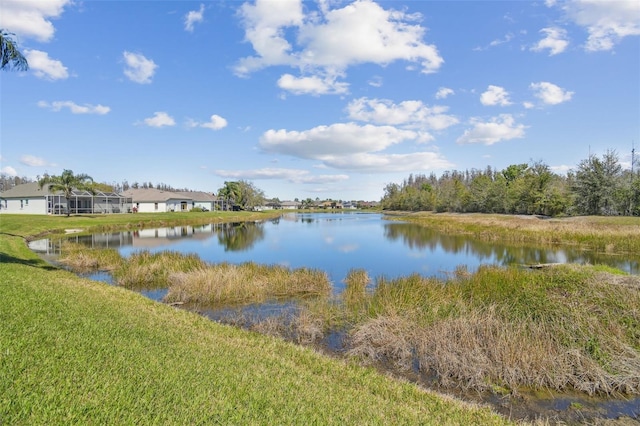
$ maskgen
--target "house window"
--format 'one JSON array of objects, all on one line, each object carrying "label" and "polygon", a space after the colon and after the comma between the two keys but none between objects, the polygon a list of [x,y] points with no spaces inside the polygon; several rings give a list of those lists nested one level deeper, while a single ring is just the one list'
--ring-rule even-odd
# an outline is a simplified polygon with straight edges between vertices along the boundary
[{"label": "house window", "polygon": [[154,207],[155,211],[158,211],[158,203],[156,203],[158,202],[154,203]]},{"label": "house window", "polygon": [[29,201],[27,198],[25,201],[25,205],[28,206],[29,205]]},{"label": "house window", "polygon": [[20,208],[23,209],[24,205],[24,200],[20,200]]}]

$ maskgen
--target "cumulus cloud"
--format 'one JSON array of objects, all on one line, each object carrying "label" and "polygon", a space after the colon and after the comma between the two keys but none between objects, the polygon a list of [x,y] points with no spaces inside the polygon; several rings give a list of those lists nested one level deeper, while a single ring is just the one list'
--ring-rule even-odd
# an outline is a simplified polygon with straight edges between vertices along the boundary
[{"label": "cumulus cloud", "polygon": [[417,100],[404,101],[396,104],[389,100],[383,99],[369,99],[365,97],[351,101],[347,107],[349,118],[360,121],[369,122],[377,124],[401,126],[412,128],[419,128],[431,130],[442,130],[458,123],[458,118],[444,113],[449,109],[444,106],[436,106],[430,107]]},{"label": "cumulus cloud", "polygon": [[530,89],[534,91],[534,96],[541,100],[544,104],[551,105],[559,104],[570,100],[574,93],[566,90],[554,84],[547,82],[540,82],[536,83],[531,83]]},{"label": "cumulus cloud", "polygon": [[451,95],[454,95],[455,93],[453,89],[445,87],[440,87],[436,93],[435,96],[436,99],[444,99]]},{"label": "cumulus cloud", "polygon": [[25,52],[25,56],[28,62],[30,68],[37,77],[50,80],[57,80],[69,78],[68,68],[64,66],[61,61],[50,58],[47,53],[39,50],[27,50]]},{"label": "cumulus cloud", "polygon": [[0,169],[0,173],[1,172],[4,174],[11,176],[17,176],[18,173],[17,173],[16,169],[10,166],[5,166]]},{"label": "cumulus cloud", "polygon": [[565,29],[554,27],[549,27],[539,30],[546,36],[530,49],[534,51],[542,51],[548,48],[550,57],[551,56],[561,53],[565,51],[569,43],[567,39],[567,33]]},{"label": "cumulus cloud", "polygon": [[390,126],[359,125],[354,123],[339,123],[328,126],[320,126],[304,131],[269,130],[263,134],[260,140],[260,145],[262,149],[268,152],[284,154],[307,159],[326,160],[340,156],[366,152],[372,152],[384,150],[390,146],[408,140],[414,140],[418,135],[415,131],[403,130]]},{"label": "cumulus cloud", "polygon": [[219,130],[225,128],[228,124],[227,120],[222,117],[218,115],[214,114],[215,115],[211,115],[209,122],[203,122],[201,123],[193,120],[189,120],[188,125],[190,127],[197,127],[208,128],[212,130]]},{"label": "cumulus cloud", "polygon": [[[311,94],[343,93],[344,87],[327,84],[343,74],[348,67],[363,63],[372,63],[385,65],[398,60],[420,65],[422,73],[436,72],[444,62],[435,46],[424,42],[425,28],[416,23],[422,16],[390,9],[386,10],[372,0],[359,0],[340,8],[330,9],[331,2],[320,2],[319,11],[304,12],[301,0],[278,1],[258,0],[253,4],[246,3],[239,9],[245,31],[245,40],[251,43],[256,55],[243,58],[235,65],[235,72],[242,76],[266,67],[278,65],[290,66],[301,70],[302,75],[296,78],[288,77],[280,81],[281,88],[304,94],[306,88]],[[316,79],[305,80],[313,75]]]},{"label": "cumulus cloud", "polygon": [[589,35],[583,48],[588,51],[603,51],[610,50],[625,37],[640,35],[640,3],[636,0],[618,0],[614,1],[596,0],[570,0],[565,2],[551,2],[547,5],[551,7],[558,6],[562,8],[568,18],[578,25],[586,29]]},{"label": "cumulus cloud", "polygon": [[525,126],[521,124],[516,124],[512,115],[508,114],[503,114],[492,118],[488,122],[484,122],[478,119],[471,119],[472,128],[465,131],[463,135],[457,139],[457,144],[470,144],[477,143],[487,145],[492,145],[498,142],[519,138],[523,138],[525,133]]},{"label": "cumulus cloud", "polygon": [[205,8],[204,4],[200,4],[199,10],[193,11],[189,11],[185,16],[185,30],[189,32],[193,32],[195,24],[203,22],[203,17]]},{"label": "cumulus cloud", "polygon": [[49,109],[56,112],[60,111],[64,108],[68,108],[72,114],[93,114],[104,115],[110,112],[110,107],[101,105],[93,105],[89,104],[79,105],[71,101],[56,101],[49,103],[45,101],[39,101],[37,105],[42,108]]},{"label": "cumulus cloud", "polygon": [[328,166],[340,169],[350,170],[365,173],[377,173],[400,172],[423,170],[443,170],[452,168],[454,165],[440,154],[436,152],[425,152],[427,151],[404,154],[380,154],[362,153],[346,156],[332,158],[324,161]]},{"label": "cumulus cloud", "polygon": [[493,85],[489,85],[486,91],[481,94],[480,100],[483,105],[488,106],[493,106],[497,105],[502,106],[507,106],[511,104],[509,100],[509,95],[507,91],[502,87]]},{"label": "cumulus cloud", "polygon": [[158,67],[153,60],[147,58],[141,54],[133,53],[124,50],[123,55],[125,62],[125,66],[124,73],[131,81],[142,84],[146,84],[151,83],[152,77],[154,76],[156,68]]},{"label": "cumulus cloud", "polygon": [[312,175],[308,170],[296,169],[274,168],[264,168],[253,170],[216,170],[215,175],[225,178],[257,180],[261,179],[266,180],[275,179],[286,180],[292,183],[301,184],[320,184],[340,182],[349,179],[348,175],[343,174],[327,175],[329,174],[319,175]]},{"label": "cumulus cloud", "polygon": [[419,141],[421,132],[400,129],[390,126],[359,125],[354,123],[339,123],[328,126],[320,126],[304,131],[270,130],[264,133],[260,140],[260,147],[267,152],[320,161],[324,167],[372,173],[451,168],[451,164],[436,152],[422,152],[403,154],[382,153],[380,152],[406,141]]},{"label": "cumulus cloud", "polygon": [[14,0],[2,0],[2,13],[0,13],[0,27],[18,35],[23,37],[36,39],[41,42],[48,42],[53,38],[55,31],[51,19],[58,18],[63,12],[65,6],[72,4],[72,0],[58,0],[36,1]]},{"label": "cumulus cloud", "polygon": [[343,94],[348,92],[348,83],[336,81],[335,77],[322,77],[318,76],[296,77],[290,74],[284,74],[279,79],[277,83],[278,87],[297,95],[304,94],[318,95],[331,94]]},{"label": "cumulus cloud", "polygon": [[167,126],[175,126],[175,120],[165,112],[155,112],[153,117],[147,118],[143,120],[144,124],[150,127],[155,127],[159,128]]}]

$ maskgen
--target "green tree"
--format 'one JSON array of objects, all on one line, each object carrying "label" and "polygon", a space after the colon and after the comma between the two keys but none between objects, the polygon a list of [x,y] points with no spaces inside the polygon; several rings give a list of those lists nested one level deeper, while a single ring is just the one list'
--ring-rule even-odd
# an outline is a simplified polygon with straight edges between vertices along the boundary
[{"label": "green tree", "polygon": [[223,187],[219,189],[218,194],[232,204],[243,209],[252,209],[262,204],[265,197],[264,192],[250,182],[243,180],[238,181],[225,181]]},{"label": "green tree", "polygon": [[592,155],[587,159],[580,162],[573,178],[573,190],[576,196],[576,206],[578,213],[592,215],[598,215],[602,214],[606,215],[617,214],[620,207],[617,199],[620,195],[621,174],[622,168],[619,163],[616,151],[607,151],[601,159],[596,156]]},{"label": "green tree", "polygon": [[50,176],[46,174],[44,177],[38,179],[38,184],[41,189],[46,185],[48,185],[48,191],[51,192],[62,191],[66,200],[67,212],[67,216],[70,216],[70,200],[74,190],[87,191],[95,195],[94,183],[92,178],[86,174],[80,174],[76,175],[70,170],[65,169],[60,176]]},{"label": "green tree", "polygon": [[13,39],[12,34],[0,28],[0,69],[5,70],[13,70],[25,71],[29,69],[28,61],[18,49],[16,43]]}]

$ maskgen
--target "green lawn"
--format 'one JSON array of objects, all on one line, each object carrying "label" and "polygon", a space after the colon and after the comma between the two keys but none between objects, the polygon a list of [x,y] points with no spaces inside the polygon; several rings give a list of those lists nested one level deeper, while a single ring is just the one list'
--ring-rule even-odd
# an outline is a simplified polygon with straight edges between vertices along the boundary
[{"label": "green lawn", "polygon": [[272,338],[217,324],[195,314],[151,301],[131,291],[80,278],[71,273],[53,268],[41,260],[26,247],[24,238],[53,230],[76,229],[109,229],[182,223],[189,221],[239,220],[256,216],[244,213],[212,213],[199,217],[194,213],[65,217],[0,215],[0,424],[257,424],[508,424],[489,409],[470,406],[385,377],[372,370],[325,357],[306,349]]}]

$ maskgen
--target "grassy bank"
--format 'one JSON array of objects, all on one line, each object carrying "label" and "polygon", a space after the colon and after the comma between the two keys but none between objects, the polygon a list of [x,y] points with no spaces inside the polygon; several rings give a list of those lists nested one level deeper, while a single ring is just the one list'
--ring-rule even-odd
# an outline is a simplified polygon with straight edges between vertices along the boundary
[{"label": "grassy bank", "polygon": [[577,246],[584,249],[610,253],[640,253],[640,217],[604,217],[596,216],[543,219],[533,216],[498,215],[490,214],[458,214],[421,212],[419,213],[390,213],[388,217],[420,224],[448,234],[463,234],[487,241],[498,241],[507,243],[546,244],[561,244]]},{"label": "grassy bank", "polygon": [[[216,324],[197,315],[154,302],[127,290],[79,278],[72,273],[52,268],[27,249],[23,237],[72,228],[112,229],[142,225],[177,224],[171,220],[190,220],[192,213],[186,216],[136,215],[61,218],[0,216],[0,424],[65,424],[82,423],[105,424],[411,424],[507,424],[506,420],[485,409],[473,407],[426,392],[412,385],[391,380],[370,369],[326,358],[308,350],[271,338]],[[220,220],[244,218],[237,214],[233,217],[214,216]]]},{"label": "grassy bank", "polygon": [[0,217],[2,233],[31,238],[48,234],[64,234],[69,231],[81,233],[92,233],[116,230],[139,229],[169,226],[210,224],[208,223],[262,220],[277,217],[283,213],[281,211],[259,212],[237,212],[216,211],[212,212],[179,212],[97,215],[73,215],[69,217],[63,216],[2,214]]}]

